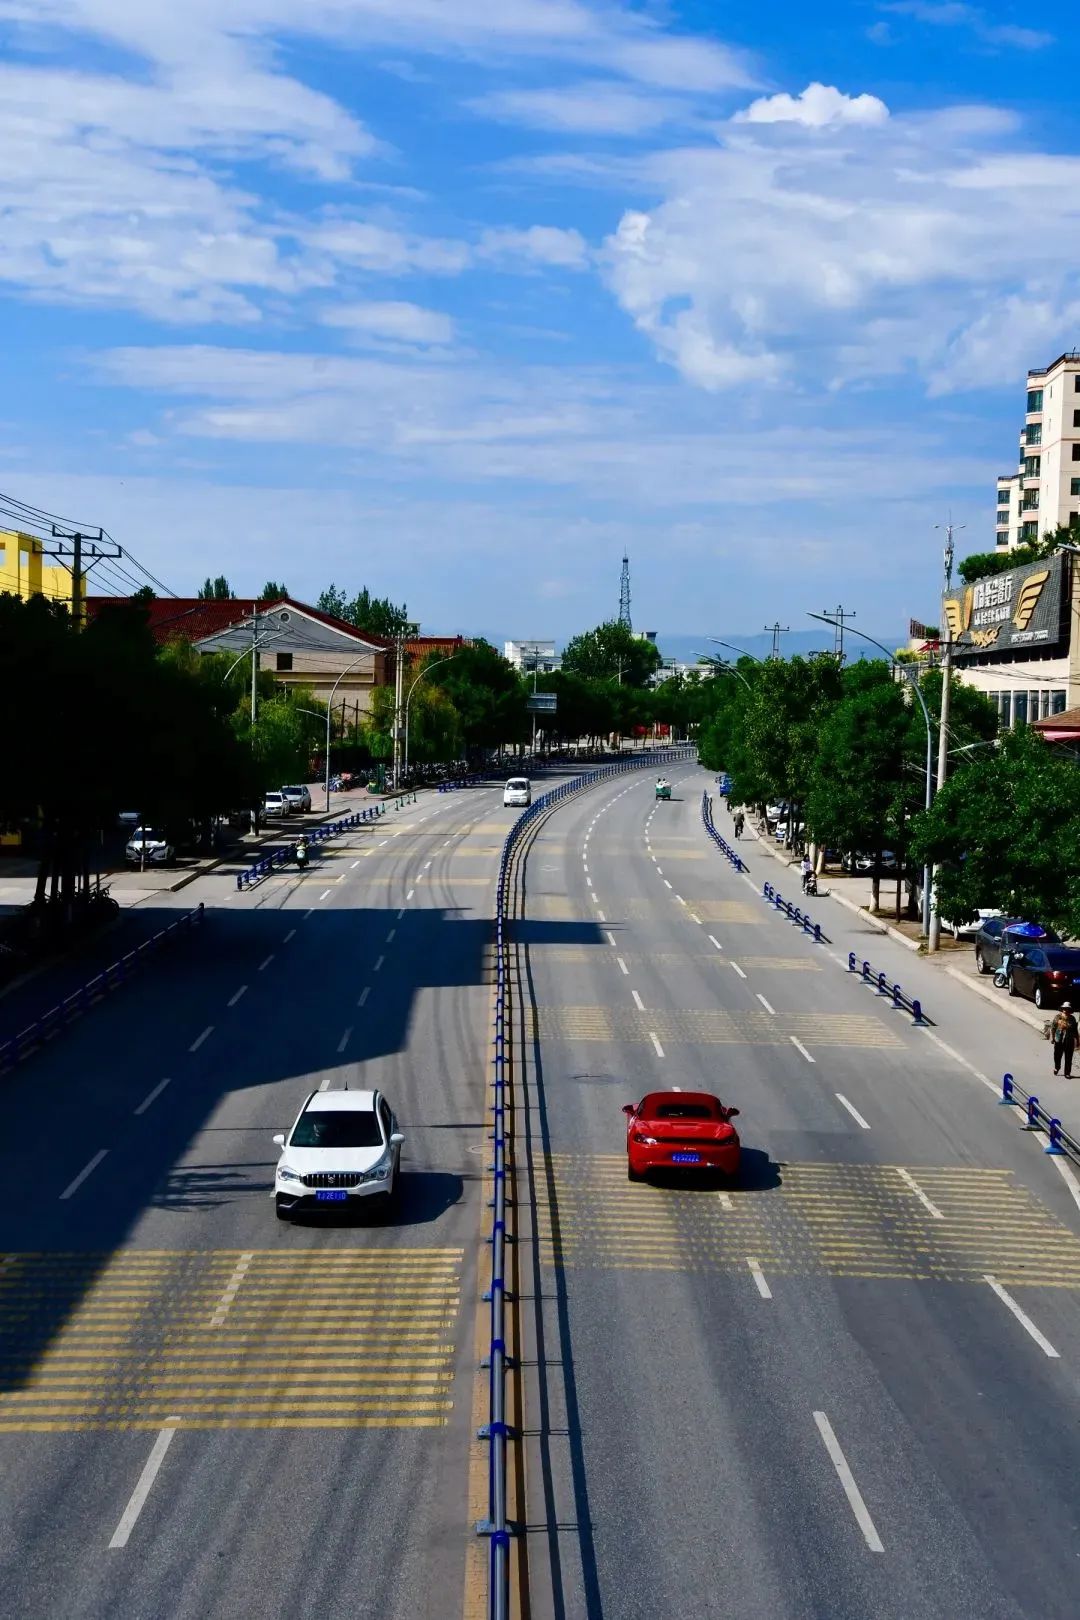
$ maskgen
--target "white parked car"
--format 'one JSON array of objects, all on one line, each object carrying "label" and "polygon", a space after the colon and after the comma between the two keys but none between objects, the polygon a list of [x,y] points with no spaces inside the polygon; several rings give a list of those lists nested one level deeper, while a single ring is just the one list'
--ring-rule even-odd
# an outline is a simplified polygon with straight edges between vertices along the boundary
[{"label": "white parked car", "polygon": [[281,793],[288,802],[293,810],[300,812],[308,812],[312,809],[309,789],[305,785],[282,786]]},{"label": "white parked car", "polygon": [[514,807],[528,807],[531,802],[531,785],[529,779],[524,777],[515,777],[508,780],[504,787],[503,806]]},{"label": "white parked car", "polygon": [[400,1152],[404,1139],[389,1104],[379,1091],[370,1090],[313,1092],[304,1103],[290,1132],[272,1137],[282,1151],[275,1175],[274,1195],[277,1217],[284,1220],[298,1210],[354,1209],[359,1201],[375,1199],[384,1207],[392,1204],[397,1188]]},{"label": "white parked car", "polygon": [[125,852],[128,862],[137,866],[170,864],[175,858],[175,849],[162,833],[152,828],[140,826],[135,829],[131,838],[126,845]]},{"label": "white parked car", "polygon": [[293,813],[293,806],[285,795],[284,790],[268,790],[264,796],[263,812],[265,817],[287,817]]}]

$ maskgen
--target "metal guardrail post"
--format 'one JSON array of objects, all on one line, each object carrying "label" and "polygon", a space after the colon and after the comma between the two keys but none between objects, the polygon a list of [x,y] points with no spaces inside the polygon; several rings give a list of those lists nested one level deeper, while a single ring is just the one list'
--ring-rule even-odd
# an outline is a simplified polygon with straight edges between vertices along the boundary
[{"label": "metal guardrail post", "polygon": [[1004,1073],[1002,1081],[1002,1096],[999,1101],[1000,1105],[1013,1105],[1016,1100],[1014,1096],[1014,1079],[1012,1073]]},{"label": "metal guardrail post", "polygon": [[1039,1117],[1040,1110],[1038,1097],[1032,1093],[1027,1099],[1027,1117],[1024,1129],[1032,1131],[1037,1130],[1040,1124]]},{"label": "metal guardrail post", "polygon": [[1052,1117],[1048,1123],[1049,1141],[1044,1151],[1045,1155],[1064,1156],[1064,1149],[1062,1145],[1062,1134],[1060,1118]]}]

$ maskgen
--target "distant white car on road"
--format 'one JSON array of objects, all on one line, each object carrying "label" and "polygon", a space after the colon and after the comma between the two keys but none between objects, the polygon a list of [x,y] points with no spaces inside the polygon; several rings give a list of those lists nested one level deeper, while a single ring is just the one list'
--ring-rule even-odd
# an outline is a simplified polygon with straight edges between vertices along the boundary
[{"label": "distant white car on road", "polygon": [[282,786],[281,793],[295,812],[309,812],[312,807],[309,789],[303,785]]},{"label": "distant white car on road", "polygon": [[298,1211],[354,1209],[359,1201],[375,1199],[382,1206],[390,1206],[396,1193],[401,1145],[405,1138],[385,1097],[376,1090],[314,1092],[307,1098],[290,1132],[273,1136],[273,1141],[282,1151],[275,1175],[275,1205],[278,1218],[285,1220]]},{"label": "distant white car on road", "polygon": [[125,849],[126,860],[135,866],[153,865],[157,866],[170,864],[175,858],[175,848],[162,833],[152,828],[139,826],[135,830]]},{"label": "distant white car on road", "polygon": [[286,796],[284,790],[268,790],[264,796],[263,814],[267,817],[286,817],[292,814],[294,808]]},{"label": "distant white car on road", "polygon": [[528,807],[531,802],[531,785],[529,779],[524,777],[515,777],[508,780],[504,787],[504,807]]}]

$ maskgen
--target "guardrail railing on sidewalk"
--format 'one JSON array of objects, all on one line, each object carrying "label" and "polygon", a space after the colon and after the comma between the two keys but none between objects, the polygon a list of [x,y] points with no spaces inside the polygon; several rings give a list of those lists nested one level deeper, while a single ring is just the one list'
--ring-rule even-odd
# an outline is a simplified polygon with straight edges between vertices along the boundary
[{"label": "guardrail railing on sidewalk", "polygon": [[592,770],[541,795],[513,824],[504,843],[498,875],[495,925],[496,947],[496,980],[493,1070],[493,1174],[492,1221],[488,1241],[491,1251],[490,1284],[483,1297],[490,1307],[489,1345],[486,1360],[488,1372],[488,1422],[479,1433],[489,1444],[488,1518],[476,1524],[477,1533],[489,1537],[488,1558],[487,1609],[489,1620],[508,1620],[510,1609],[510,1544],[519,1527],[509,1521],[507,1499],[507,1445],[514,1436],[507,1421],[507,1374],[512,1365],[506,1349],[506,1309],[507,1299],[506,1252],[510,1237],[507,1231],[508,1049],[510,1042],[507,951],[507,916],[509,867],[523,834],[538,816],[565,798],[604,779],[632,769],[693,759],[697,749],[689,747],[641,756]]},{"label": "guardrail railing on sidewalk", "polygon": [[1001,1105],[1023,1108],[1027,1114],[1025,1129],[1032,1131],[1046,1130],[1048,1141],[1044,1151],[1047,1155],[1068,1157],[1080,1165],[1080,1141],[1062,1128],[1060,1119],[1043,1108],[1037,1095],[1029,1093],[1016,1083],[1011,1073],[1004,1073],[1002,1080]]},{"label": "guardrail railing on sidewalk", "polygon": [[[307,845],[319,844],[365,822],[376,820],[387,812],[387,802],[380,802],[365,810],[355,812],[334,822],[300,830]],[[237,874],[236,885],[239,891],[259,882],[273,870],[287,865],[295,860],[295,844],[254,859],[247,870]],[[395,798],[393,809],[399,810],[416,801],[415,791]]]},{"label": "guardrail railing on sidewalk", "polygon": [[764,882],[762,892],[765,900],[787,916],[789,920],[801,927],[805,933],[812,935],[816,942],[821,943],[825,938],[821,925],[813,921],[808,914],[783,897],[770,883]]},{"label": "guardrail railing on sidewalk", "polygon": [[0,1071],[12,1067],[84,1013],[96,1002],[125,983],[147,959],[180,934],[189,931],[203,922],[205,907],[201,904],[147,939],[96,975],[13,1037],[0,1043]]},{"label": "guardrail railing on sidewalk", "polygon": [[749,869],[739,854],[720,834],[714,825],[712,809],[712,800],[704,790],[702,796],[702,819],[706,830],[717,846],[737,871],[743,872]]},{"label": "guardrail railing on sidewalk", "polygon": [[863,981],[874,984],[879,994],[889,997],[895,1007],[901,1008],[911,1013],[916,1024],[928,1022],[923,1013],[919,999],[908,997],[897,982],[890,985],[884,972],[875,973],[868,961],[864,960],[860,963],[856,953],[848,952],[848,972],[858,973]]}]

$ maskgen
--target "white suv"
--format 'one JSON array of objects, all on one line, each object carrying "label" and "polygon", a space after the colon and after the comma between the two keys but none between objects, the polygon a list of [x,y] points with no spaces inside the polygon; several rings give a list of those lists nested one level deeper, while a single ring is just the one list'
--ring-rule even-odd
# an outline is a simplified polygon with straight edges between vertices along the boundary
[{"label": "white suv", "polygon": [[282,786],[281,793],[293,810],[299,812],[310,812],[312,807],[309,789],[305,785]]},{"label": "white suv", "polygon": [[289,1134],[274,1135],[273,1142],[283,1150],[275,1174],[275,1204],[278,1218],[284,1220],[298,1210],[354,1208],[359,1200],[375,1198],[383,1207],[390,1205],[396,1192],[401,1146],[405,1139],[385,1098],[377,1090],[314,1092],[307,1098]]},{"label": "white suv", "polygon": [[505,807],[528,807],[531,802],[531,786],[528,778],[519,777],[510,779],[505,783],[503,802]]},{"label": "white suv", "polygon": [[294,813],[294,807],[282,790],[267,790],[264,795],[264,803],[263,812],[265,817],[286,817]]}]

